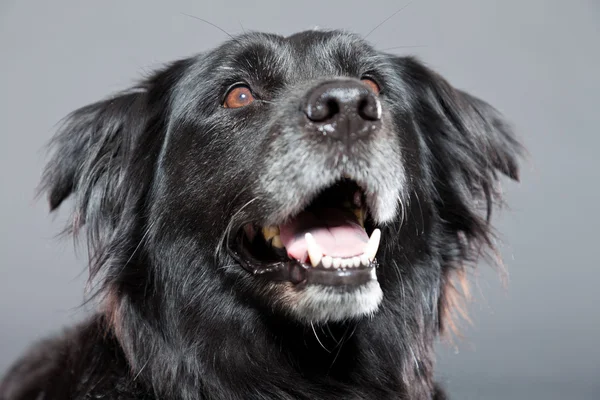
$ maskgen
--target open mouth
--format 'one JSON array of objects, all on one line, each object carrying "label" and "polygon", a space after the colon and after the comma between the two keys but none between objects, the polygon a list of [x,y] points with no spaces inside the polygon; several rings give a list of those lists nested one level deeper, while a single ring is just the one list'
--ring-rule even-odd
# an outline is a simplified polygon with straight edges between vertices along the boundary
[{"label": "open mouth", "polygon": [[254,274],[281,281],[289,281],[296,284],[318,284],[330,286],[357,286],[376,279],[375,271],[377,264],[376,257],[381,233],[372,223],[366,203],[364,191],[353,181],[344,179],[324,190],[303,210],[279,225],[261,226],[255,223],[246,223],[238,233],[235,242],[231,248],[233,254],[243,267]]}]

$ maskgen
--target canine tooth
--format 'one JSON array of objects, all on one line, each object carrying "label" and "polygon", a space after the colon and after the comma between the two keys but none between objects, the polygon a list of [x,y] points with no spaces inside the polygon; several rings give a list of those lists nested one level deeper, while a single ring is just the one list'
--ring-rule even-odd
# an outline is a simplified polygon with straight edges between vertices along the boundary
[{"label": "canine tooth", "polygon": [[379,246],[381,234],[381,232],[379,229],[375,229],[372,234],[366,247],[365,250],[364,254],[367,256],[370,261],[374,260]]},{"label": "canine tooth", "polygon": [[311,263],[313,267],[316,267],[320,262],[323,257],[323,254],[319,246],[316,242],[314,238],[311,233],[306,233],[305,238],[307,245],[308,255]]},{"label": "canine tooth", "polygon": [[342,260],[343,259],[339,258],[336,257],[332,259],[332,266],[335,268],[339,268],[341,264]]},{"label": "canine tooth", "polygon": [[330,256],[324,256],[321,261],[322,264],[324,268],[329,268],[332,266],[333,258]]},{"label": "canine tooth", "polygon": [[279,227],[277,226],[268,226],[262,228],[262,233],[264,237],[267,242],[271,240],[274,237],[279,235],[280,234]]},{"label": "canine tooth", "polygon": [[369,266],[370,265],[370,261],[367,255],[366,254],[362,254],[364,255],[360,256],[360,260],[361,264],[365,266]]},{"label": "canine tooth", "polygon": [[353,264],[353,265],[355,268],[360,266],[361,262],[361,261],[360,257],[356,256],[352,258]]},{"label": "canine tooth", "polygon": [[284,248],[280,235],[275,235],[271,240],[271,244],[272,246],[277,248],[280,249]]}]

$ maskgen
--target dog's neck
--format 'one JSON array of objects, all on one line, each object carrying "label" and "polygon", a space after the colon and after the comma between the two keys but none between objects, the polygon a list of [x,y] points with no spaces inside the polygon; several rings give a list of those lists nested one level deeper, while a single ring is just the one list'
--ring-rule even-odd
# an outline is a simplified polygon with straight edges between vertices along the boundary
[{"label": "dog's neck", "polygon": [[[419,302],[401,301],[390,296],[384,301],[379,312],[371,318],[342,324],[314,325],[300,325],[281,319],[264,319],[256,309],[252,318],[248,318],[248,309],[232,310],[209,323],[197,323],[192,331],[175,327],[176,321],[185,315],[173,315],[157,324],[135,317],[146,314],[139,311],[127,313],[136,308],[136,304],[125,297],[121,298],[120,313],[113,328],[128,360],[132,373],[138,380],[154,387],[158,395],[164,398],[188,399],[201,397],[197,392],[220,393],[216,398],[249,398],[247,393],[266,393],[274,398],[307,399],[367,399],[377,390],[381,399],[392,398],[431,399],[435,390],[433,380],[433,345],[436,334],[436,318],[432,310],[411,309]],[[159,326],[171,331],[156,332]],[[144,354],[149,359],[140,359],[139,354]]]}]

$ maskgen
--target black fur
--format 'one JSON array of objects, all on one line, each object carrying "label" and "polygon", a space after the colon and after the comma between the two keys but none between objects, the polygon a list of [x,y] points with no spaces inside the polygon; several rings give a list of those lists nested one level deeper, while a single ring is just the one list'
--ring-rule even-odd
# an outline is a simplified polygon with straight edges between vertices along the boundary
[{"label": "black fur", "polygon": [[[9,371],[0,386],[0,399],[389,399],[445,399],[433,381],[434,341],[447,325],[452,308],[452,277],[493,247],[489,222],[492,206],[499,201],[499,174],[518,179],[517,159],[521,149],[503,118],[488,104],[455,88],[416,59],[379,53],[357,37],[346,33],[310,31],[287,37],[255,33],[239,36],[214,50],[167,66],[128,91],[71,113],[53,142],[54,153],[41,183],[53,210],[72,194],[75,202],[71,229],[76,233],[84,226],[89,250],[91,279],[97,287],[98,314],[85,323],[35,347]],[[397,160],[372,151],[365,143],[348,154],[362,160],[367,181],[385,185],[383,170],[386,165],[401,168],[402,184],[397,213],[381,227],[378,278],[385,297],[374,316],[339,323],[307,324],[289,316],[280,285],[251,276],[229,255],[227,237],[245,221],[271,222],[292,205],[282,192],[294,194],[323,189],[302,184],[302,175],[338,169],[324,148],[299,134],[302,126],[294,116],[305,93],[318,82],[342,76],[359,79],[367,73],[382,87],[383,128],[376,141],[388,140]],[[244,109],[225,109],[220,106],[227,87],[240,81],[250,84],[259,100]]]}]

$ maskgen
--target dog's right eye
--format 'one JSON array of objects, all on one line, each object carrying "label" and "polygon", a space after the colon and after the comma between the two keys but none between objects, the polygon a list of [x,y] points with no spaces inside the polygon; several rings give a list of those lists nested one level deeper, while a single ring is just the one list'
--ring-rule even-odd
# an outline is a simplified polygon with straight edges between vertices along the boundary
[{"label": "dog's right eye", "polygon": [[238,85],[231,88],[226,95],[223,104],[223,108],[238,108],[246,106],[250,104],[255,100],[249,87],[244,85]]}]

